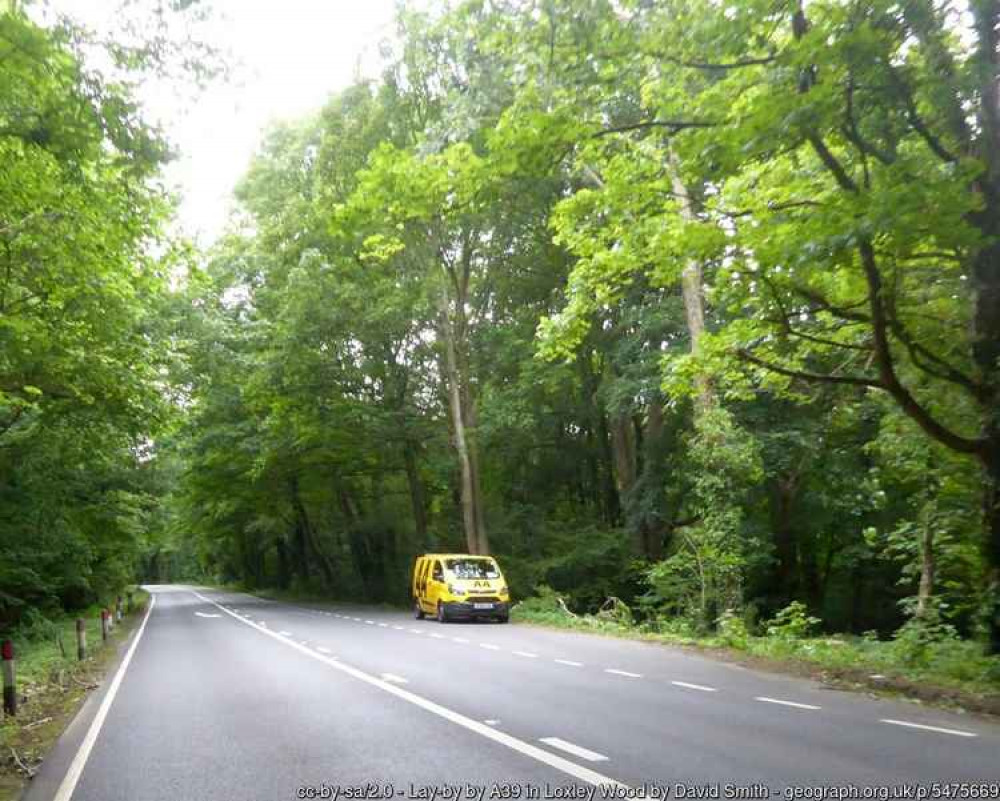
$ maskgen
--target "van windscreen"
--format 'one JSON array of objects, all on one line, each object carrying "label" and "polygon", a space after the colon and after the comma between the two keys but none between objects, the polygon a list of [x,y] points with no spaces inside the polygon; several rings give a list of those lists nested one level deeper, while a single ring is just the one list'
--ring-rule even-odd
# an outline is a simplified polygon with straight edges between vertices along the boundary
[{"label": "van windscreen", "polygon": [[481,559],[452,559],[445,562],[448,568],[458,579],[494,579],[499,577],[499,570],[491,560]]}]

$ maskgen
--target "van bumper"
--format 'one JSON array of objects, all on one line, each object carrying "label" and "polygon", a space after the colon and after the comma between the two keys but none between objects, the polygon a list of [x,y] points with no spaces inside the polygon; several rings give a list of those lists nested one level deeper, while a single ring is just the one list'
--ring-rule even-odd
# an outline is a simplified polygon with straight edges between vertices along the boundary
[{"label": "van bumper", "polygon": [[[509,613],[510,602],[499,602],[491,603],[489,608],[476,608],[477,603],[471,602],[448,602],[443,604],[446,614],[451,618],[507,617]],[[478,605],[482,606],[481,601]]]}]

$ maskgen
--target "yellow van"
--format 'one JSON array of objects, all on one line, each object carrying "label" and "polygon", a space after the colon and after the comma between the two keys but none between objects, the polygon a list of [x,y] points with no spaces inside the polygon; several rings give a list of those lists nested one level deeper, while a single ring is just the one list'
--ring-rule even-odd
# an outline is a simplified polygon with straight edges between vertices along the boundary
[{"label": "yellow van", "polygon": [[492,618],[504,623],[509,619],[510,598],[507,583],[493,557],[464,554],[425,554],[417,558],[412,576],[412,593],[416,619],[422,619],[427,615],[435,616],[438,621],[443,623],[454,618]]}]

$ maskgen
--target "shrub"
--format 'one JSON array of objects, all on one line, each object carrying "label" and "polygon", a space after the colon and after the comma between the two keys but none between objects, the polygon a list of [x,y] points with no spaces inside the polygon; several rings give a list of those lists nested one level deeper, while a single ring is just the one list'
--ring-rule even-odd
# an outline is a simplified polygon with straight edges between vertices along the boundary
[{"label": "shrub", "polygon": [[743,618],[735,613],[732,609],[727,609],[719,617],[716,622],[718,635],[722,643],[730,647],[746,650],[748,642],[748,632],[746,624]]},{"label": "shrub", "polygon": [[783,609],[779,611],[767,625],[766,630],[768,636],[780,639],[801,639],[809,635],[821,622],[819,618],[809,615],[806,605],[799,601],[793,601]]}]

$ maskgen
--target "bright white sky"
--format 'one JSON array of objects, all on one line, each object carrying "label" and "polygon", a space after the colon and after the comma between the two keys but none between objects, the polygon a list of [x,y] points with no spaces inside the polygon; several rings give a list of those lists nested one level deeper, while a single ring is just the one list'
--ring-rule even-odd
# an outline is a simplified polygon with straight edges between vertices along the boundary
[{"label": "bright white sky", "polygon": [[[230,207],[232,190],[246,168],[269,122],[300,117],[319,109],[330,94],[348,86],[359,72],[371,76],[378,61],[379,41],[392,37],[395,0],[200,0],[212,9],[212,19],[199,30],[211,44],[230,53],[233,72],[230,82],[217,82],[193,102],[167,87],[149,87],[143,97],[153,119],[159,119],[182,156],[168,168],[167,180],[182,196],[179,219],[183,232],[208,245],[223,229]],[[49,6],[102,31],[108,23],[108,16],[118,4],[109,0],[49,0]]]}]

